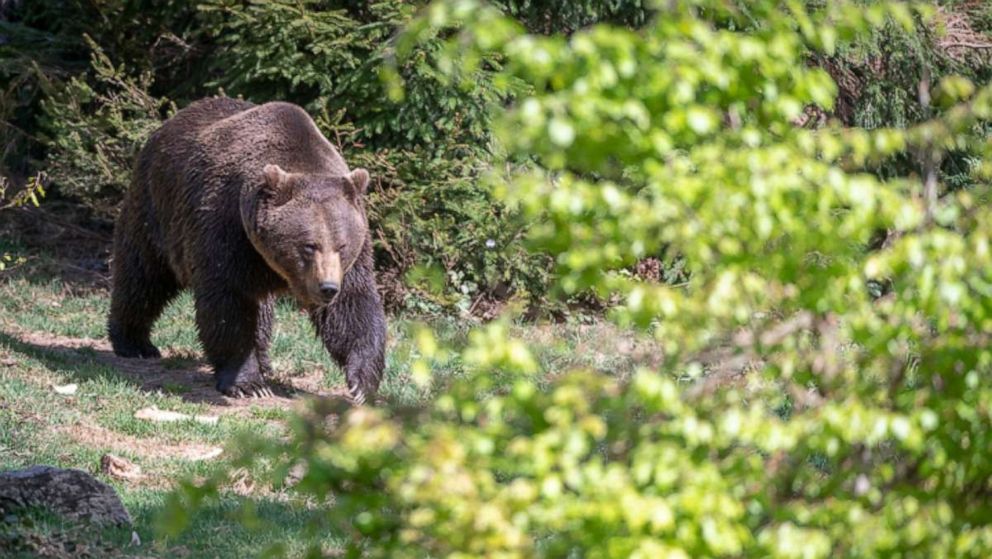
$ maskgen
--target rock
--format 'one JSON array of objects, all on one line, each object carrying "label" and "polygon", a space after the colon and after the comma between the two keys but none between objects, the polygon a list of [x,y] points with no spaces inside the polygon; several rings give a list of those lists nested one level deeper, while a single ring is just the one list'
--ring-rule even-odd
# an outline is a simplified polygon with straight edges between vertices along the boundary
[{"label": "rock", "polygon": [[111,487],[80,470],[55,468],[50,466],[38,465],[19,470],[0,472],[0,516],[18,508],[32,508],[42,510],[72,520],[83,520],[103,525],[132,525],[131,517],[116,493]]},{"label": "rock", "polygon": [[291,487],[297,485],[305,476],[308,470],[307,463],[301,460],[297,462],[290,468],[285,477],[284,482],[287,487]]},{"label": "rock", "polygon": [[106,454],[101,457],[101,471],[106,474],[114,478],[126,480],[140,480],[146,476],[142,473],[141,467],[124,458],[110,454]]}]

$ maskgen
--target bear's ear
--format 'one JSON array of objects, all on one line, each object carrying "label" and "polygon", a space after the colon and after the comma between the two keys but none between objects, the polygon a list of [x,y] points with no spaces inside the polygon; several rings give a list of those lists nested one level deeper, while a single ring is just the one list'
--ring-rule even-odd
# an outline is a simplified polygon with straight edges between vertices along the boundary
[{"label": "bear's ear", "polygon": [[276,205],[280,205],[289,201],[291,193],[291,186],[289,180],[289,174],[285,172],[282,168],[274,164],[268,164],[263,169],[263,173],[265,181],[261,190],[260,194],[272,200]]},{"label": "bear's ear", "polygon": [[368,171],[362,168],[356,168],[349,174],[349,179],[355,188],[357,193],[360,195],[365,195],[370,178]]}]

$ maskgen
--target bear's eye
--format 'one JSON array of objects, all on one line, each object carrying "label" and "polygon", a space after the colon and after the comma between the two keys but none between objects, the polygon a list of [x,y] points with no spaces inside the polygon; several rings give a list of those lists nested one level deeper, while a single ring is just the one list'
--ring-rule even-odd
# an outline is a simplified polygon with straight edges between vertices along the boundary
[{"label": "bear's eye", "polygon": [[302,253],[308,257],[312,257],[316,253],[319,248],[315,243],[308,243],[302,246]]}]

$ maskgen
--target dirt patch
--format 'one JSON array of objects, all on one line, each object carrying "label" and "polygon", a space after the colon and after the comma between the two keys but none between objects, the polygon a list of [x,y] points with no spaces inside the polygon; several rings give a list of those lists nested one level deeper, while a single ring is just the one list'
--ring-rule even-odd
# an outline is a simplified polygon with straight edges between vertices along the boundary
[{"label": "dirt patch", "polygon": [[[558,344],[566,343],[563,337],[568,336],[574,338],[573,355],[586,357],[591,361],[589,365],[599,369],[601,363],[610,364],[619,358],[629,362],[625,368],[631,369],[641,366],[651,369],[657,369],[663,361],[663,351],[660,343],[648,335],[629,330],[625,330],[611,323],[602,321],[589,324],[579,325],[573,329],[568,329],[556,324],[538,324],[528,328],[522,335],[523,339],[532,345],[549,347]],[[608,373],[618,372],[608,367],[602,370]]]},{"label": "dirt patch", "polygon": [[198,443],[169,444],[156,439],[136,437],[111,430],[96,424],[89,420],[84,420],[75,424],[59,426],[55,431],[69,437],[74,441],[93,449],[120,454],[128,454],[143,458],[161,460],[177,459],[190,461],[207,460],[217,456],[216,446]]},{"label": "dirt patch", "polygon": [[210,413],[222,415],[250,413],[251,408],[275,407],[287,409],[293,407],[300,397],[315,396],[346,397],[347,392],[344,387],[328,390],[321,389],[322,373],[318,371],[311,374],[288,378],[284,376],[270,382],[275,396],[266,398],[251,398],[237,399],[224,396],[214,389],[214,377],[207,364],[191,360],[188,352],[173,353],[165,349],[163,359],[127,359],[114,355],[108,341],[55,335],[43,332],[23,331],[7,328],[6,334],[38,355],[53,354],[75,357],[110,367],[145,391],[172,393],[186,401],[204,404],[210,407]]}]

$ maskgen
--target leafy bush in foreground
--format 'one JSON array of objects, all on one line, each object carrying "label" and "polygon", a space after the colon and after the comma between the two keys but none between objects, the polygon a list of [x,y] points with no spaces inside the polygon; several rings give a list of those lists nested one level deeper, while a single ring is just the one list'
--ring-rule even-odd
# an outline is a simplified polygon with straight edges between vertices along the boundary
[{"label": "leafy bush in foreground", "polygon": [[[934,102],[949,108],[942,117],[909,129],[797,128],[805,107],[831,108],[838,90],[826,72],[806,65],[807,52],[830,52],[873,26],[893,22],[908,30],[933,13],[896,3],[831,2],[816,11],[772,0],[747,2],[746,18],[733,1],[684,0],[664,3],[657,20],[640,33],[599,25],[566,38],[528,36],[512,23],[470,1],[440,2],[408,31],[411,40],[449,24],[463,62],[481,59],[472,49],[505,53],[505,72],[530,84],[535,93],[510,106],[499,118],[501,139],[509,154],[534,156],[538,169],[491,178],[496,193],[534,222],[532,240],[555,257],[563,291],[593,289],[625,299],[615,319],[655,335],[667,349],[660,370],[642,370],[628,382],[589,372],[544,371],[557,377],[548,390],[539,389],[537,365],[523,343],[507,338],[499,323],[474,333],[460,355],[469,373],[421,410],[355,409],[330,422],[337,409],[323,402],[297,421],[289,442],[260,441],[246,452],[246,461],[274,460],[277,479],[299,460],[308,467],[297,489],[326,504],[326,526],[347,536],[350,557],[987,557],[992,551],[992,471],[990,405],[992,401],[992,212],[988,204],[990,167],[983,162],[971,168],[971,189],[949,189],[938,181],[935,161],[949,149],[989,156],[987,143],[973,132],[992,115],[992,88],[953,77],[931,85]],[[645,284],[619,270],[656,249],[683,256],[692,279],[684,286]],[[913,155],[918,172],[882,180],[861,170],[898,154]],[[439,350],[425,333],[415,378],[423,378]],[[873,251],[865,249],[878,231],[890,230],[889,241]],[[203,487],[176,494],[176,504],[203,497]],[[871,283],[888,286],[881,299]]]}]

